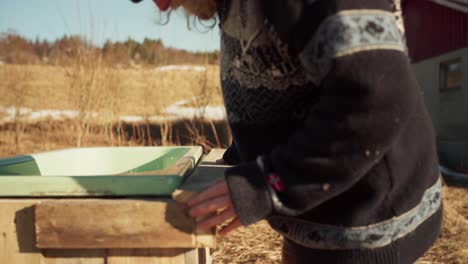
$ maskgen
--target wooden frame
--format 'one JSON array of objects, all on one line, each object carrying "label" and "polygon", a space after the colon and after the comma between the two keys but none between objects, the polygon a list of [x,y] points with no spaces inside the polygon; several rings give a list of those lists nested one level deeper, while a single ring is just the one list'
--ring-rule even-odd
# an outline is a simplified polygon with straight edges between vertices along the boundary
[{"label": "wooden frame", "polygon": [[[183,206],[179,203],[171,199],[142,198],[122,199],[53,199],[49,198],[33,199],[0,199],[0,263],[11,264],[74,264],[78,263],[95,264],[207,264],[211,261],[208,247],[214,247],[216,239],[213,232],[202,232],[194,228],[195,222],[188,217]],[[214,161],[222,156],[223,150],[216,150],[209,154],[174,195],[175,199],[181,200],[195,193],[215,179],[223,176],[227,166],[217,165]],[[172,240],[162,241],[154,238],[153,236],[166,236]]]}]

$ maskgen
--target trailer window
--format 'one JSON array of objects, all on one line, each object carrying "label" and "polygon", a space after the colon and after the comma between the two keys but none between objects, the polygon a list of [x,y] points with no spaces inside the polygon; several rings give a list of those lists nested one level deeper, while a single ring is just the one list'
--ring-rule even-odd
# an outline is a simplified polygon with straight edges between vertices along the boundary
[{"label": "trailer window", "polygon": [[443,91],[457,90],[462,88],[462,62],[460,58],[442,63],[440,65],[440,72],[441,76],[440,90]]}]

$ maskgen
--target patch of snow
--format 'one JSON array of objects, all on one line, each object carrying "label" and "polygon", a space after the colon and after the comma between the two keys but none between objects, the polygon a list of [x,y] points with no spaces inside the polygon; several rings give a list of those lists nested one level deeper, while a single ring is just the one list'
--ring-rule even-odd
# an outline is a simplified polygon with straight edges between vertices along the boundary
[{"label": "patch of snow", "polygon": [[192,71],[203,72],[207,70],[205,66],[189,65],[168,65],[164,66],[161,66],[156,68],[155,70],[158,71]]},{"label": "patch of snow", "polygon": [[183,107],[183,106],[188,104],[195,99],[191,99],[193,100],[181,100],[176,102],[169,106],[170,107]]},{"label": "patch of snow", "polygon": [[[70,118],[74,118],[78,116],[78,111],[70,110],[49,110],[51,109],[33,111],[32,109],[28,108],[21,108],[17,109],[14,107],[3,108],[2,111],[5,115],[3,118],[3,121],[13,121],[15,118],[15,114],[19,114],[22,119],[29,120],[34,120],[47,118],[58,119]],[[90,113],[95,117],[96,113]]]},{"label": "patch of snow", "polygon": [[195,96],[190,99],[188,99],[180,100],[170,105],[172,106],[169,107],[175,106],[179,107],[190,104],[190,103],[199,101],[200,100],[204,98],[201,96]]},{"label": "patch of snow", "polygon": [[[29,118],[34,120],[35,119],[51,118],[54,119],[73,118],[77,117],[79,113],[78,111],[70,110],[41,110],[39,111],[31,111],[29,115]],[[91,113],[93,117],[96,116],[96,113]]]},{"label": "patch of snow", "polygon": [[226,118],[225,110],[224,106],[206,106],[198,107],[184,106],[194,101],[197,101],[201,99],[201,97],[194,97],[189,100],[180,100],[165,108],[164,111],[165,114],[170,115],[181,118],[189,118],[187,119],[196,118],[205,118],[211,120],[222,120]]},{"label": "patch of snow", "polygon": [[141,122],[145,120],[142,116],[120,116],[119,119],[121,121],[130,123],[137,122]]},{"label": "patch of snow", "polygon": [[187,119],[196,118],[201,118],[201,117],[212,120],[221,120],[225,119],[225,114],[224,107],[220,106],[193,107],[186,107],[172,106],[168,106],[164,111],[164,113],[182,118],[189,118]]},{"label": "patch of snow", "polygon": [[[182,119],[205,118],[211,120],[222,120],[226,118],[225,110],[223,106],[215,106],[195,107],[183,106],[188,104],[191,100],[181,100],[165,108],[162,115],[155,115],[146,117],[134,115],[124,115],[118,117],[120,121],[132,123],[135,122],[142,122],[146,120],[155,122],[174,121]],[[35,121],[48,118],[53,120],[70,119],[78,117],[79,112],[75,110],[55,110],[51,109],[37,110],[33,110],[30,108],[21,108],[17,109],[14,107],[8,107],[4,108],[0,107],[0,121],[7,122],[11,122],[15,120],[15,115],[19,114],[21,119],[27,121]],[[85,113],[90,117],[98,117],[100,113],[94,112]],[[192,100],[198,100],[198,98],[193,98]]]}]

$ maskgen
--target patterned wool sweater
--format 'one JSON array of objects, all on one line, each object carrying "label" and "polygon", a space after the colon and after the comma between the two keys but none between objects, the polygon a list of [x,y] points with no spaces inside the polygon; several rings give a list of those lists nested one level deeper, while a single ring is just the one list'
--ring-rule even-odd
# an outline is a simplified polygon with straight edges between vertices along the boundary
[{"label": "patterned wool sweater", "polygon": [[[439,231],[441,215],[441,191],[433,129],[407,55],[404,37],[397,26],[391,5],[385,0],[221,0],[220,15],[222,33],[221,60],[222,85],[226,108],[234,140],[224,157],[227,162],[238,165],[227,171],[226,176],[235,208],[242,223],[247,225],[266,218],[273,228],[295,243],[316,250],[324,250],[323,259],[316,263],[410,263],[422,254],[435,240]],[[332,254],[334,259],[327,252],[336,249],[341,254]]]}]

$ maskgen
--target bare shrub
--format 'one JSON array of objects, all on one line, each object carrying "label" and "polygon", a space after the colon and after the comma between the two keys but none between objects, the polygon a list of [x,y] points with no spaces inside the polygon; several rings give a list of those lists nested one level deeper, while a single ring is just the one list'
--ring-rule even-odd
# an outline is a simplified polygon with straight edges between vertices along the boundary
[{"label": "bare shrub", "polygon": [[3,81],[0,90],[3,95],[3,104],[10,107],[10,111],[13,110],[13,117],[12,124],[14,133],[13,134],[13,140],[16,153],[20,153],[22,146],[22,139],[25,129],[25,119],[28,115],[28,111],[25,107],[26,101],[31,95],[31,83],[33,76],[31,72],[20,67],[11,67],[2,72],[0,79]]},{"label": "bare shrub", "polygon": [[78,115],[76,119],[76,146],[78,147],[82,146],[84,140],[89,133],[91,119],[93,118],[93,113],[96,113],[103,99],[103,89],[105,81],[103,72],[102,57],[101,53],[89,47],[83,45],[78,48],[78,52],[73,65],[67,69],[66,74],[69,80],[69,87],[68,91],[69,99],[73,108],[78,111]]}]

